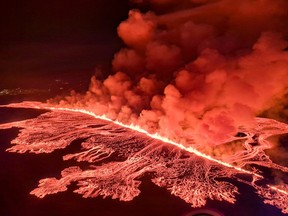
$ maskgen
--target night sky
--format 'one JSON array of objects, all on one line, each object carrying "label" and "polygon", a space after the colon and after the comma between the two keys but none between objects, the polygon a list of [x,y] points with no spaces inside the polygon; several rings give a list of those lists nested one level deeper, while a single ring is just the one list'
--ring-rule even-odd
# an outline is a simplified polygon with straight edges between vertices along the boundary
[{"label": "night sky", "polygon": [[13,88],[17,87],[32,88],[30,87],[38,88],[42,86],[41,80],[46,79],[49,83],[56,79],[68,79],[79,78],[83,80],[88,79],[94,73],[95,67],[101,65],[108,71],[113,54],[123,45],[117,34],[117,27],[119,23],[127,18],[129,9],[131,5],[128,0],[123,1],[103,0],[81,0],[70,1],[66,0],[56,1],[17,0],[15,1],[1,1],[0,6],[0,73],[0,88]]}]

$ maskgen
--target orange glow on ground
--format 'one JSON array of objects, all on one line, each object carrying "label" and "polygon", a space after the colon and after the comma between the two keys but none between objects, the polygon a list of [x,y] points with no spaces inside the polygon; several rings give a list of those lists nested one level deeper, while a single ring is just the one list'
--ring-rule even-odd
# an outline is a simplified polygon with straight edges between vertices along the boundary
[{"label": "orange glow on ground", "polygon": [[[23,153],[27,152],[40,153],[49,153],[57,149],[64,149],[73,139],[78,138],[78,130],[83,131],[89,138],[93,133],[97,138],[83,142],[81,152],[63,156],[63,160],[69,160],[86,161],[90,163],[98,162],[107,159],[115,152],[113,147],[109,147],[109,140],[106,146],[97,141],[99,135],[111,133],[101,129],[90,127],[84,128],[98,121],[103,120],[103,125],[111,123],[111,131],[113,135],[113,127],[129,129],[121,135],[125,137],[138,133],[150,138],[145,148],[128,155],[124,162],[103,164],[96,169],[82,170],[78,167],[70,167],[62,171],[60,179],[52,178],[47,178],[40,180],[38,187],[30,193],[42,198],[49,194],[52,194],[67,190],[67,186],[72,182],[78,182],[79,189],[73,191],[86,197],[109,196],[125,201],[131,200],[140,193],[138,187],[141,183],[137,179],[145,173],[150,171],[158,173],[151,181],[161,187],[165,187],[174,195],[179,197],[189,203],[194,207],[199,207],[205,205],[207,199],[225,200],[232,203],[236,201],[235,196],[238,192],[236,187],[232,184],[216,180],[219,176],[233,178],[256,189],[256,193],[263,198],[264,202],[280,208],[284,213],[288,212],[287,202],[288,198],[287,186],[273,183],[261,185],[261,179],[265,179],[265,175],[259,173],[258,169],[250,169],[244,168],[245,164],[255,164],[282,171],[287,173],[287,168],[274,163],[270,160],[257,159],[258,154],[262,157],[261,153],[271,145],[265,139],[274,134],[287,133],[288,126],[273,120],[258,119],[257,123],[264,125],[249,132],[245,131],[248,135],[247,141],[243,142],[248,147],[248,156],[241,151],[233,155],[225,161],[220,160],[189,146],[174,141],[157,133],[152,134],[137,125],[128,125],[111,119],[104,115],[98,115],[88,110],[82,109],[55,106],[34,102],[25,102],[17,104],[12,104],[0,106],[1,107],[29,108],[51,110],[47,116],[30,120],[4,124],[0,125],[0,129],[10,128],[14,126],[27,129],[23,132],[12,142],[14,146],[6,150],[13,152]],[[177,179],[178,171],[184,171],[182,166],[183,158],[178,161],[177,154],[170,156],[170,163],[174,161],[176,166],[171,169],[165,165],[166,161],[153,160],[153,157],[162,157],[163,150],[158,150],[164,145],[173,147],[169,150],[177,149],[190,153],[188,158],[186,168],[191,169],[192,176],[188,175],[187,179]],[[259,137],[260,146],[249,146],[250,136],[267,126],[266,131]],[[250,180],[244,180],[236,176],[241,173],[250,176]],[[116,151],[122,148],[116,139]],[[240,166],[233,165],[229,162],[240,161]],[[79,119],[74,122],[73,116]],[[114,179],[119,179],[119,183],[115,182]],[[135,147],[129,147],[128,152]],[[170,175],[177,176],[170,179]],[[197,160],[201,161],[199,167]],[[76,133],[72,134],[74,129]],[[250,158],[252,162],[248,163]]]}]

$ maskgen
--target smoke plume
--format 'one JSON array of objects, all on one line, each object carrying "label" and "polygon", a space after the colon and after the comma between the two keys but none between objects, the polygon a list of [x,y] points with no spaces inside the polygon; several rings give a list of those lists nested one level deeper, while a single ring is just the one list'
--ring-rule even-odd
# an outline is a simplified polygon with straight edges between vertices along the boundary
[{"label": "smoke plume", "polygon": [[157,132],[164,136],[184,143],[188,145],[199,143],[209,146],[214,146],[225,142],[236,135],[239,127],[251,124],[253,118],[282,100],[287,92],[288,82],[288,56],[287,47],[288,30],[287,26],[288,10],[288,2],[284,0],[243,0],[239,1],[225,0],[214,1],[210,0],[177,1],[173,0],[143,0],[136,3],[143,4],[150,4],[154,10],[143,14],[138,10],[131,10],[127,19],[118,25],[118,34],[127,46],[116,53],[112,62],[114,74],[109,76],[104,80],[100,80],[96,75],[92,77],[89,89],[85,95],[72,92],[70,96],[64,98],[51,100],[51,102],[72,107],[84,107],[98,114],[104,114],[112,119],[116,119],[124,123],[131,123],[139,125],[150,132]]}]

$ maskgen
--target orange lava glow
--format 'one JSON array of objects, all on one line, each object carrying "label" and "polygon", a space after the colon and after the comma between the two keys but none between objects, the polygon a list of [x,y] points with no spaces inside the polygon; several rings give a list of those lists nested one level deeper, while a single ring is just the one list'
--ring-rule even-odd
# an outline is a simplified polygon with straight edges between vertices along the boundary
[{"label": "orange lava glow", "polygon": [[[247,136],[247,140],[242,144],[247,146],[249,156],[243,151],[237,152],[233,155],[222,160],[202,152],[195,148],[174,141],[157,133],[152,134],[137,125],[127,125],[111,119],[104,115],[98,115],[88,110],[56,106],[35,102],[22,102],[24,103],[3,105],[14,108],[28,108],[50,110],[47,115],[43,114],[40,118],[24,121],[8,123],[0,125],[0,129],[6,129],[14,126],[24,128],[16,139],[12,141],[14,145],[7,151],[22,153],[29,151],[35,153],[49,153],[57,149],[66,148],[74,139],[88,137],[82,144],[83,150],[78,153],[64,155],[63,160],[75,159],[79,162],[86,161],[93,164],[108,159],[114,154],[126,155],[123,162],[112,162],[95,167],[96,169],[83,170],[78,167],[70,167],[62,171],[60,179],[52,178],[47,178],[40,180],[38,187],[30,193],[41,198],[47,195],[65,191],[71,182],[77,182],[79,187],[75,192],[83,195],[83,197],[109,196],[125,201],[131,200],[140,193],[138,187],[140,183],[139,178],[147,172],[155,172],[152,182],[161,187],[166,187],[171,193],[189,203],[194,207],[199,207],[205,205],[207,199],[225,200],[232,203],[236,201],[235,196],[239,192],[233,184],[217,180],[219,178],[231,178],[255,188],[258,195],[263,198],[265,203],[273,205],[281,209],[283,213],[288,213],[287,201],[288,197],[287,187],[286,183],[276,184],[271,180],[269,184],[261,183],[261,179],[266,179],[265,174],[254,167],[244,166],[254,164],[278,170],[284,173],[288,172],[287,168],[274,163],[263,153],[263,149],[268,149],[271,145],[266,139],[272,135],[288,133],[288,126],[271,119],[257,119],[258,127],[254,130],[243,129],[243,132],[252,136],[257,132],[259,136],[258,140],[262,144],[254,146],[249,145],[251,137]],[[178,178],[185,169],[188,176]],[[135,145],[143,146],[137,150],[134,149]],[[267,131],[259,135],[262,129]],[[184,151],[188,155],[183,158]],[[238,177],[245,174],[246,178]],[[120,146],[128,144],[125,148]],[[238,165],[231,164],[236,161]],[[251,180],[246,180],[248,175]],[[138,136],[144,136],[140,140]],[[167,164],[171,162],[173,166]],[[118,134],[122,137],[117,138]],[[96,121],[104,121],[99,123]]]},{"label": "orange lava glow", "polygon": [[[129,125],[124,124],[116,120],[117,121],[110,119],[105,115],[97,115],[93,112],[82,109],[75,109],[65,108],[55,107],[51,107],[47,106],[49,107],[42,107],[42,109],[57,110],[66,111],[77,112],[89,115],[95,117],[93,118],[101,119],[107,121],[113,122],[113,123],[118,125],[144,134],[152,138],[177,147],[188,152],[195,154],[198,156],[220,164],[227,167],[232,168],[241,172],[248,174],[250,174],[258,178],[264,178],[260,175],[252,172],[230,164],[216,159],[210,156],[200,152],[197,150],[191,147],[185,147],[183,144],[175,142],[174,141],[160,135],[156,133],[152,134],[148,132],[140,127],[136,125],[131,124]],[[41,109],[41,107],[34,107],[37,108]]]},{"label": "orange lava glow", "polygon": [[[216,159],[210,156],[200,152],[197,150],[191,147],[185,147],[183,144],[175,142],[171,140],[156,133],[155,134],[151,134],[140,127],[136,125],[131,124],[129,125],[124,124],[116,120],[116,121],[113,120],[104,115],[97,115],[93,112],[82,109],[60,108],[62,107],[52,107],[46,106],[48,107],[42,107],[42,109],[59,110],[78,112],[86,114],[95,117],[93,118],[101,119],[106,121],[110,121],[114,123],[123,127],[131,129],[144,134],[154,139],[156,139],[171,145],[177,146],[179,148],[191,153],[196,154],[196,155],[209,160],[220,164],[227,167],[232,168],[236,170],[244,173],[249,174],[255,177],[254,181],[258,179],[258,178],[262,178],[264,177],[260,175],[251,171],[247,170]],[[288,195],[288,192],[284,190],[279,189],[276,187],[268,185],[268,187],[281,193]],[[41,109],[41,107],[34,107],[37,108]]]}]

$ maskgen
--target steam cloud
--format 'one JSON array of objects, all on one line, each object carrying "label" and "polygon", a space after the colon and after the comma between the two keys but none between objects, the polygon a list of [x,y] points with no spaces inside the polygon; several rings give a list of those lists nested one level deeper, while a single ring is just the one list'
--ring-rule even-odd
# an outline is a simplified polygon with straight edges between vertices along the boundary
[{"label": "steam cloud", "polygon": [[51,100],[52,103],[59,102],[61,106],[84,107],[98,114],[104,114],[111,118],[126,123],[134,123],[151,132],[157,132],[172,139],[183,142],[188,145],[198,143],[213,146],[226,142],[237,133],[237,129],[243,125],[249,125],[254,117],[273,106],[284,97],[288,86],[288,65],[287,38],[288,2],[284,0],[243,0],[239,1],[225,0],[216,1],[208,0],[179,1],[171,0],[143,0],[138,2],[152,4],[158,14],[152,12],[142,13],[137,10],[130,10],[128,19],[120,24],[118,28],[119,37],[124,41],[127,46],[115,54],[112,64],[115,74],[102,81],[95,76],[91,78],[90,88],[85,95],[72,92],[70,96]]}]

